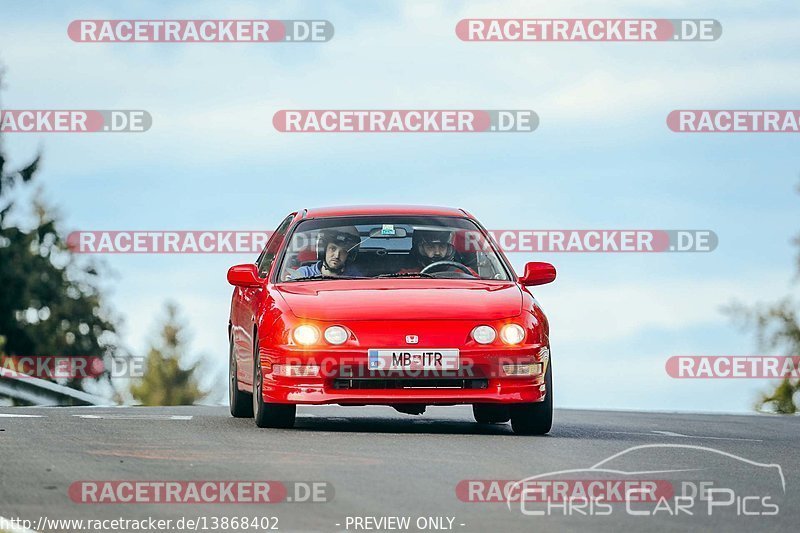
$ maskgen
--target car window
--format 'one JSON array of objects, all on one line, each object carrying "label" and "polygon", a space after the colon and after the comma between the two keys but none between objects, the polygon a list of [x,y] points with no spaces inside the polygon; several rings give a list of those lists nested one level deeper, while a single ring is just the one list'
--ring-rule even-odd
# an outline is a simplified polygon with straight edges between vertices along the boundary
[{"label": "car window", "polygon": [[279,250],[281,244],[291,223],[294,218],[294,214],[286,217],[281,223],[270,238],[257,261],[258,270],[261,277],[265,277],[268,275],[275,258]]},{"label": "car window", "polygon": [[498,255],[486,234],[468,219],[452,217],[416,216],[364,216],[306,220],[297,225],[287,243],[277,280],[281,282],[338,278],[359,279],[389,277],[511,280],[503,261]]}]

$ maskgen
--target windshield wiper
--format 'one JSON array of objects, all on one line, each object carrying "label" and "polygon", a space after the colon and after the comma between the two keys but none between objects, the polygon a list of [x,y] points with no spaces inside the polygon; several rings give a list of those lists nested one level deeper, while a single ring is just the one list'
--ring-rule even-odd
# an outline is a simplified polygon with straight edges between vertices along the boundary
[{"label": "windshield wiper", "polygon": [[408,273],[400,273],[382,274],[375,277],[380,278],[390,278],[411,277],[432,278],[436,277],[428,273],[414,273],[410,272]]},{"label": "windshield wiper", "polygon": [[311,281],[324,280],[333,280],[342,279],[346,280],[359,279],[369,279],[368,277],[360,276],[348,276],[344,275],[342,276],[320,275],[311,276],[296,278],[285,280],[285,282]]}]

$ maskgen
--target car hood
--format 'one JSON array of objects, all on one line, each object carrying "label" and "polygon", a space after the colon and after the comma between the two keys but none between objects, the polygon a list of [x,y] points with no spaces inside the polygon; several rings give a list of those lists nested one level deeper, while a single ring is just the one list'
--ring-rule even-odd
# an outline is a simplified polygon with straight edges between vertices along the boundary
[{"label": "car hood", "polygon": [[401,280],[344,280],[286,283],[276,286],[277,291],[297,318],[331,321],[346,320],[385,320],[466,319],[489,320],[513,317],[520,314],[522,305],[522,292],[514,282],[458,280],[405,279]]}]

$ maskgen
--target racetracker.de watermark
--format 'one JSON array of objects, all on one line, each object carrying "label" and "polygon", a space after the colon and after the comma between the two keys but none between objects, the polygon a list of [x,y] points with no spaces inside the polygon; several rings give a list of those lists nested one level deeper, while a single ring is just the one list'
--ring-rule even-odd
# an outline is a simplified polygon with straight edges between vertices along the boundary
[{"label": "racetracker.de watermark", "polygon": [[767,379],[800,378],[800,356],[777,356],[755,355],[734,356],[730,355],[717,356],[705,355],[683,355],[670,357],[665,364],[665,368],[668,375],[673,378],[684,379],[737,379],[746,378]]},{"label": "racetracker.de watermark", "polygon": [[[608,229],[586,230],[510,230],[487,230],[497,246],[506,253],[638,253],[689,252],[712,252],[718,247],[719,238],[713,230],[626,230]],[[68,235],[67,244],[72,252],[90,254],[123,253],[141,254],[258,253],[264,248],[272,233],[268,231],[211,231],[197,230],[175,231],[135,231],[112,230],[108,231],[75,231]],[[466,230],[458,244],[459,251],[472,252],[483,250],[490,246],[481,233]],[[315,247],[306,234],[299,234],[292,239],[290,251],[299,251]]]},{"label": "racetracker.de watermark", "polygon": [[[503,252],[569,252],[580,253],[601,252],[605,253],[690,252],[710,252],[717,248],[718,240],[716,233],[710,230],[487,230]],[[486,247],[486,241],[479,238],[480,234],[476,232],[467,232],[465,240],[467,251],[472,251]]]},{"label": "racetracker.de watermark", "polygon": [[67,238],[67,245],[74,253],[122,253],[145,254],[190,253],[258,253],[264,248],[272,233],[268,231],[215,231],[190,230],[186,231],[78,231],[70,233]]},{"label": "racetracker.de watermark", "polygon": [[640,42],[655,41],[715,41],[722,35],[722,27],[719,21],[712,19],[611,19],[461,19],[456,26],[456,34],[462,41],[575,41],[579,42],[618,41]]},{"label": "racetracker.de watermark", "polygon": [[532,132],[539,126],[539,116],[533,110],[439,110],[433,109],[417,110],[280,110],[273,115],[273,125],[277,131],[287,133],[437,133]]},{"label": "racetracker.de watermark", "polygon": [[68,489],[68,496],[74,503],[83,504],[263,504],[286,503],[328,503],[334,499],[333,484],[325,481],[226,480],[92,480],[83,480],[72,483]]},{"label": "racetracker.de watermark", "polygon": [[144,357],[118,357],[110,358],[108,363],[100,356],[83,356],[79,355],[65,356],[40,355],[36,356],[12,356],[0,355],[0,370],[5,377],[22,378],[35,378],[52,380],[57,379],[91,379],[106,375],[113,378],[143,378],[145,361]]},{"label": "racetracker.de watermark", "polygon": [[652,502],[664,498],[672,498],[675,492],[671,482],[664,480],[616,479],[588,478],[584,479],[555,479],[505,480],[462,480],[456,486],[456,496],[461,502],[476,503],[538,502],[565,502],[575,500],[612,502]]},{"label": "racetracker.de watermark", "polygon": [[[278,362],[267,360],[264,365],[264,373],[272,377],[297,379],[312,378],[351,380],[380,378],[385,379],[400,379],[417,378],[424,380],[440,378],[465,379],[506,378],[510,376],[543,377],[549,363],[549,350],[545,348],[529,355],[495,355],[490,362],[463,355],[456,359],[450,354],[445,354],[446,350],[427,349],[419,350],[370,350],[366,357],[342,355],[332,356],[309,355],[284,357]],[[336,388],[348,388],[353,384],[337,383]],[[474,382],[476,388],[485,388],[486,384]]]},{"label": "racetracker.de watermark", "polygon": [[667,125],[673,132],[688,133],[800,133],[800,110],[673,110],[667,117]]},{"label": "racetracker.de watermark", "polygon": [[149,112],[142,110],[40,110],[0,110],[0,133],[84,133],[107,132],[146,132],[152,125],[152,118]]},{"label": "racetracker.de watermark", "polygon": [[71,40],[82,43],[106,43],[110,42],[133,43],[212,43],[231,42],[264,43],[287,42],[327,42],[334,36],[334,28],[331,22],[326,20],[274,20],[252,19],[221,20],[215,19],[193,20],[182,19],[180,20],[75,20],[70,23],[67,30],[68,35]]}]

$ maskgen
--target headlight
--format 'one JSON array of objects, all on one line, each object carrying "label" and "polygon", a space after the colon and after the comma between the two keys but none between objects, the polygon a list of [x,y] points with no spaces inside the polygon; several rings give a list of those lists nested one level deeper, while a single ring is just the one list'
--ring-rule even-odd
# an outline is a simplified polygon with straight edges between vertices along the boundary
[{"label": "headlight", "polygon": [[324,333],[324,337],[327,342],[334,345],[338,345],[342,344],[347,340],[349,336],[348,331],[344,328],[340,326],[331,326],[326,329]]},{"label": "headlight", "polygon": [[506,324],[501,330],[500,335],[503,342],[507,344],[519,344],[525,339],[525,331],[519,324]]},{"label": "headlight", "polygon": [[495,330],[491,327],[486,325],[481,325],[476,327],[472,331],[471,336],[477,343],[482,344],[489,344],[495,341],[497,335]]},{"label": "headlight", "polygon": [[309,325],[301,325],[294,329],[293,333],[293,337],[296,342],[301,345],[306,345],[306,346],[315,344],[319,341],[320,335],[318,330],[316,327]]}]

